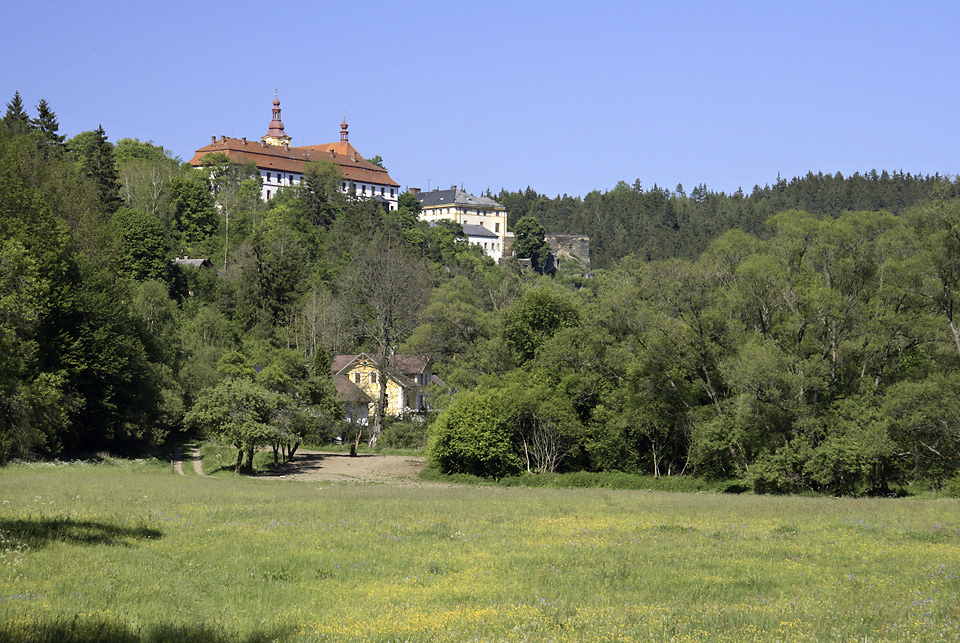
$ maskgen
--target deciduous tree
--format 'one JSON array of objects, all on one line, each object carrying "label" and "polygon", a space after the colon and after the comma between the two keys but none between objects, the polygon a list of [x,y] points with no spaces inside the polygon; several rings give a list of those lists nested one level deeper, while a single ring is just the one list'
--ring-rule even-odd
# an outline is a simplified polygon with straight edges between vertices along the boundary
[{"label": "deciduous tree", "polygon": [[387,377],[394,349],[411,333],[419,322],[420,314],[426,302],[429,276],[421,260],[404,249],[395,239],[379,238],[369,245],[357,248],[354,264],[344,273],[341,285],[357,329],[376,349],[379,373],[378,381],[380,386],[370,438],[370,446],[374,446],[383,426],[387,389]]}]

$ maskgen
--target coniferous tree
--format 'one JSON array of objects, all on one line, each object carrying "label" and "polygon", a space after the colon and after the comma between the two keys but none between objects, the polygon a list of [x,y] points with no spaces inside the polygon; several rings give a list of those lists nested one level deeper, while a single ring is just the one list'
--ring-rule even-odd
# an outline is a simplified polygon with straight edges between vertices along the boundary
[{"label": "coniferous tree", "polygon": [[3,119],[4,126],[15,135],[20,135],[25,134],[30,130],[31,122],[23,107],[23,103],[18,90],[11,101],[7,105],[7,111]]},{"label": "coniferous tree", "polygon": [[37,118],[32,120],[32,125],[39,133],[41,137],[41,144],[45,146],[61,149],[63,147],[65,136],[58,134],[59,125],[55,114],[45,99],[41,99],[37,107],[38,114]]},{"label": "coniferous tree", "polygon": [[90,145],[81,151],[81,166],[85,174],[93,180],[96,186],[99,200],[104,211],[108,213],[114,213],[121,205],[119,175],[113,156],[113,146],[108,140],[101,124],[94,133],[95,135]]}]

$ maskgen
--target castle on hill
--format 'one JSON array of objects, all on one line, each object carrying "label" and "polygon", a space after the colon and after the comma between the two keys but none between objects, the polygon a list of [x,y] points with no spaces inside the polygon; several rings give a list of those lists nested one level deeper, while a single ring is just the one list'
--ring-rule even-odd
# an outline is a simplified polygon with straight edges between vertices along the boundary
[{"label": "castle on hill", "polygon": [[267,133],[257,141],[242,138],[220,137],[212,136],[210,144],[198,149],[188,163],[195,167],[200,167],[204,156],[214,153],[222,153],[232,162],[241,164],[251,162],[256,165],[262,179],[261,199],[270,200],[280,188],[299,184],[308,163],[324,161],[333,163],[339,167],[343,175],[341,190],[347,193],[353,185],[358,197],[378,200],[385,209],[396,210],[399,196],[399,185],[386,170],[368,161],[349,143],[347,123],[345,117],[341,124],[340,140],[335,142],[302,146],[291,146],[292,139],[286,132],[282,121],[279,97],[274,97],[272,115]]}]

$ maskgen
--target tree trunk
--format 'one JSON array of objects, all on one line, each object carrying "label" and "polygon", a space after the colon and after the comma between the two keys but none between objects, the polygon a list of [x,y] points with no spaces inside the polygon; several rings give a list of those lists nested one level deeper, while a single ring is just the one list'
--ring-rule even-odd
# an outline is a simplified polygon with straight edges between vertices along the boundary
[{"label": "tree trunk", "polygon": [[357,431],[357,435],[355,441],[351,449],[350,456],[356,457],[358,453],[359,444],[362,433],[362,429],[358,425]]},{"label": "tree trunk", "polygon": [[388,349],[382,346],[381,353],[378,357],[378,378],[379,392],[376,404],[374,422],[368,443],[369,448],[374,448],[381,433],[383,428],[383,421],[386,410],[387,381],[386,376],[388,355],[386,354]]},{"label": "tree trunk", "polygon": [[240,474],[242,470],[243,452],[244,452],[242,446],[238,446],[238,455],[235,467],[235,473]]}]

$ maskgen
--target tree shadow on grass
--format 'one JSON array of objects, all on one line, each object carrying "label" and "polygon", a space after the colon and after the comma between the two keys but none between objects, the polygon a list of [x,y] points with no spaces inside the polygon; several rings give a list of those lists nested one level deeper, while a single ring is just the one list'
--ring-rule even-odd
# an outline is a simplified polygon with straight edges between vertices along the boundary
[{"label": "tree shadow on grass", "polygon": [[6,538],[19,541],[32,549],[41,548],[53,542],[63,542],[84,545],[112,545],[129,546],[133,540],[158,539],[164,534],[156,529],[145,527],[125,527],[107,523],[61,517],[51,517],[32,519],[0,519],[0,531]]},{"label": "tree shadow on grass", "polygon": [[86,618],[75,617],[59,619],[50,623],[32,623],[28,625],[9,624],[0,626],[0,640],[16,643],[21,642],[38,642],[77,643],[95,641],[110,643],[159,643],[168,641],[206,643],[261,643],[282,640],[289,635],[289,631],[275,630],[261,630],[239,635],[203,625],[183,625],[163,624],[147,626],[135,630],[121,623]]}]

